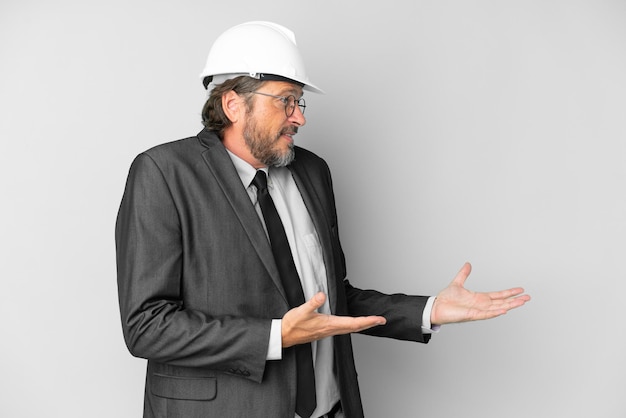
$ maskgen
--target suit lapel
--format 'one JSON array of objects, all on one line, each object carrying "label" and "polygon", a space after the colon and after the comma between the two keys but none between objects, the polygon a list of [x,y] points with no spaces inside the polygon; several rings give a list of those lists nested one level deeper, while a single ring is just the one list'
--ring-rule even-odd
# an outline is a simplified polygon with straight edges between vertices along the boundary
[{"label": "suit lapel", "polygon": [[242,225],[258,255],[285,301],[287,300],[265,231],[236,170],[226,150],[216,135],[204,130],[199,135],[201,142],[207,147],[202,155],[208,167]]}]

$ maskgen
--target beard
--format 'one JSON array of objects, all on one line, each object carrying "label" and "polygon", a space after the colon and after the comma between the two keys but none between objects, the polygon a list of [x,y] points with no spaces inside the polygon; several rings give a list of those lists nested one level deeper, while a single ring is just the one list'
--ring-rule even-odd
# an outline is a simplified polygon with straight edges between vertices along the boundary
[{"label": "beard", "polygon": [[289,165],[295,158],[294,144],[290,143],[287,149],[280,149],[280,137],[284,134],[293,134],[297,133],[298,127],[288,127],[281,129],[277,135],[267,131],[263,131],[254,117],[249,117],[243,132],[245,142],[254,158],[267,166],[281,167]]}]

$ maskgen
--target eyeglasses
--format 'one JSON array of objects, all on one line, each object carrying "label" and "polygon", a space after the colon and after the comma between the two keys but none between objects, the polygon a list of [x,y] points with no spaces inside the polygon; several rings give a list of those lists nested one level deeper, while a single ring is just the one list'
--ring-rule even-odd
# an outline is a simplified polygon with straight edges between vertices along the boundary
[{"label": "eyeglasses", "polygon": [[296,97],[292,95],[286,96],[279,96],[261,92],[254,91],[250,93],[262,95],[279,99],[285,106],[285,113],[287,117],[291,117],[295,111],[295,107],[296,103],[300,108],[301,113],[304,114],[306,107],[306,103],[304,98],[296,99]]}]

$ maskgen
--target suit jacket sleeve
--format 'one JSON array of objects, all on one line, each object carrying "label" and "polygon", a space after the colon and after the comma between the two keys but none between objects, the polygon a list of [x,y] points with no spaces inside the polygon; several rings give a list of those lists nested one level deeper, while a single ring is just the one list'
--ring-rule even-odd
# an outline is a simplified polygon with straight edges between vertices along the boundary
[{"label": "suit jacket sleeve", "polygon": [[364,334],[425,343],[429,342],[431,335],[422,332],[422,314],[428,298],[427,296],[414,296],[402,294],[384,294],[374,290],[362,290],[354,287],[345,279],[344,284],[348,301],[348,308],[351,316],[358,316],[377,315],[385,317],[387,322],[384,326],[374,327],[363,331]]},{"label": "suit jacket sleeve", "polygon": [[238,374],[261,382],[265,365],[271,320],[246,317],[211,317],[204,312],[187,308],[181,298],[183,247],[179,214],[162,172],[153,159],[148,154],[140,154],[132,164],[116,222],[116,245],[119,299],[123,330],[126,344],[133,355],[162,363],[190,367],[204,367]]}]

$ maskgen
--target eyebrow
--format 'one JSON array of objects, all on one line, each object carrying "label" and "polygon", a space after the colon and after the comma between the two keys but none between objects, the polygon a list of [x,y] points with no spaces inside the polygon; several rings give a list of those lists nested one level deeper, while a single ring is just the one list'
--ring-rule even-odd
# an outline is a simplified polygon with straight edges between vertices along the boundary
[{"label": "eyebrow", "polygon": [[304,92],[302,92],[294,88],[286,88],[282,90],[281,89],[279,95],[285,96],[292,95],[298,99],[302,97],[304,94]]}]

